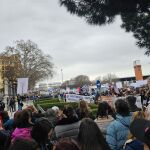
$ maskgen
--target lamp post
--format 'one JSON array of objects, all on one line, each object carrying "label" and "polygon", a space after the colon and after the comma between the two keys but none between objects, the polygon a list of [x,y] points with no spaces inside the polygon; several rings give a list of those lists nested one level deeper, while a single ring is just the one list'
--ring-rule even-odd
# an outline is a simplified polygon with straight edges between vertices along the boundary
[{"label": "lamp post", "polygon": [[62,82],[63,84],[63,69],[61,69],[61,72]]}]

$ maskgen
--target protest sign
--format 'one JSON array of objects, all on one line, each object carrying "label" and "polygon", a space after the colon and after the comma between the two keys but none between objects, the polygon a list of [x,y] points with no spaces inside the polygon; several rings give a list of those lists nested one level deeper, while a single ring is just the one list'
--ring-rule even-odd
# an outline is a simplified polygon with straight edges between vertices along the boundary
[{"label": "protest sign", "polygon": [[18,78],[17,83],[17,94],[23,95],[21,94],[27,94],[28,92],[28,78]]},{"label": "protest sign", "polygon": [[91,103],[93,101],[92,96],[88,96],[73,94],[66,94],[66,101],[69,102],[80,102],[78,101],[83,100],[89,103]]},{"label": "protest sign", "polygon": [[122,82],[116,82],[116,87],[119,89],[123,87],[122,84]]}]

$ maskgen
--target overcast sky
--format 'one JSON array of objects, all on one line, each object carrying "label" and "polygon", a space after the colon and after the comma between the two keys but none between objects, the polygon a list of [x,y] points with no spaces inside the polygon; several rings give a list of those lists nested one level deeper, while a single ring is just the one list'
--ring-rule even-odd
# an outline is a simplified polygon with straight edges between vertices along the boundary
[{"label": "overcast sky", "polygon": [[116,19],[115,23],[110,25],[100,27],[98,26],[92,26],[87,24],[84,19],[78,18],[78,17],[67,12],[65,7],[60,7],[58,0],[1,0],[0,7],[0,49],[2,52],[4,48],[9,45],[14,45],[14,41],[22,39],[27,40],[29,39],[38,44],[39,48],[41,48],[45,53],[50,54],[53,58],[53,63],[55,64],[55,68],[56,74],[54,78],[47,80],[50,82],[61,81],[61,67],[63,70],[64,80],[69,79],[81,74],[88,75],[92,80],[98,76],[102,76],[108,73],[113,73],[120,77],[132,76],[134,75],[133,66],[133,60],[141,60],[142,68],[145,75],[149,74],[150,68],[150,61],[148,57],[144,56],[144,50],[138,48],[135,44],[135,40],[130,33],[126,33],[123,29],[120,28],[121,21],[120,18]]}]

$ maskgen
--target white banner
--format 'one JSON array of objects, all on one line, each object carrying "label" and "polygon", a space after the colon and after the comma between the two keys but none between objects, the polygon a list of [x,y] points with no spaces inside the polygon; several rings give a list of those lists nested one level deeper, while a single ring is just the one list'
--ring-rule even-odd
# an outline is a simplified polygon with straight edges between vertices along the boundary
[{"label": "white banner", "polygon": [[23,95],[21,94],[27,94],[28,92],[28,78],[18,78],[17,87],[17,94]]},{"label": "white banner", "polygon": [[123,87],[122,84],[122,82],[116,82],[116,87],[119,89]]},{"label": "white banner", "polygon": [[147,80],[138,80],[140,81],[136,81],[136,83],[132,83],[129,85],[135,88],[140,87],[141,87],[147,84]]},{"label": "white banner", "polygon": [[83,100],[89,103],[93,102],[92,96],[88,96],[73,94],[66,94],[66,101],[69,102],[80,102],[78,101]]}]

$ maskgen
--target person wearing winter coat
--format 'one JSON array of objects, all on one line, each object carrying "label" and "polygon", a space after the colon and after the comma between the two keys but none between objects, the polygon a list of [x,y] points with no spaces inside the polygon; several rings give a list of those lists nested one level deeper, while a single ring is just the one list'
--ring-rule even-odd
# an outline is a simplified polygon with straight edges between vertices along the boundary
[{"label": "person wearing winter coat", "polygon": [[14,120],[14,124],[16,127],[12,134],[11,138],[12,140],[12,142],[17,139],[19,138],[30,139],[31,139],[31,132],[30,134],[33,125],[31,121],[31,114],[29,110],[23,110],[16,116],[18,117]]},{"label": "person wearing winter coat", "polygon": [[62,115],[64,115],[62,119],[58,122],[54,130],[55,131],[55,135],[57,139],[64,137],[70,137],[76,139],[79,132],[80,121],[78,119],[74,114],[74,111],[72,107],[69,107],[63,111],[64,114]]},{"label": "person wearing winter coat", "polygon": [[139,109],[136,105],[136,97],[134,96],[129,96],[126,98],[127,104],[128,102],[130,112],[142,111],[140,107]]},{"label": "person wearing winter coat", "polygon": [[115,103],[115,107],[117,115],[116,116],[116,121],[115,119],[112,123],[111,121],[110,125],[107,127],[106,140],[109,145],[111,149],[112,150],[122,150],[125,143],[125,140],[126,142],[128,136],[130,123],[132,116],[130,113],[128,103],[125,101],[121,99],[118,99]]},{"label": "person wearing winter coat", "polygon": [[37,142],[40,148],[40,150],[51,150],[53,145],[52,141],[51,141],[53,130],[53,125],[50,121],[49,122],[47,118],[42,117],[37,119],[36,118],[35,123],[31,131],[31,135],[33,139]]},{"label": "person wearing winter coat", "polygon": [[103,101],[104,102],[100,102],[98,106],[97,118],[94,120],[96,122],[100,129],[103,134],[104,137],[106,137],[106,132],[107,126],[115,119],[110,115],[109,114],[109,109],[111,109],[108,103]]},{"label": "person wearing winter coat", "polygon": [[1,99],[0,101],[0,111],[4,111],[5,105],[5,104]]}]

